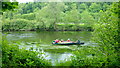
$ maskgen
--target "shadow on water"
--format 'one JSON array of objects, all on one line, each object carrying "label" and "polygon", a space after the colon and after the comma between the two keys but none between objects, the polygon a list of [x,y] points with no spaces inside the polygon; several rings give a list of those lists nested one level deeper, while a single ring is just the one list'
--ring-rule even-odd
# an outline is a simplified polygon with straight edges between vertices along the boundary
[{"label": "shadow on water", "polygon": [[[29,31],[22,31],[18,32],[11,32],[6,34],[6,32],[4,32],[2,33],[8,35],[6,36],[7,40],[11,43],[17,44],[19,47],[20,48],[26,48],[28,50],[32,48],[35,51],[44,52],[44,54],[42,56],[46,57],[44,58],[47,59],[51,60],[51,61],[53,64],[54,66],[56,61],[60,62],[58,61],[63,61],[67,60],[66,61],[70,60],[70,56],[74,56],[76,55],[72,54],[72,52],[77,50],[80,49],[81,46],[91,46],[96,45],[90,41],[91,37],[91,32],[81,31],[83,32],[67,31],[60,31],[56,32],[52,31],[43,31],[39,32]],[[68,46],[64,45],[53,45],[51,44],[53,40],[57,39],[61,39],[66,40],[69,38],[73,41],[75,41],[79,39],[80,41],[86,43],[83,45],[72,45]],[[19,44],[18,44],[15,42],[19,42]]]}]

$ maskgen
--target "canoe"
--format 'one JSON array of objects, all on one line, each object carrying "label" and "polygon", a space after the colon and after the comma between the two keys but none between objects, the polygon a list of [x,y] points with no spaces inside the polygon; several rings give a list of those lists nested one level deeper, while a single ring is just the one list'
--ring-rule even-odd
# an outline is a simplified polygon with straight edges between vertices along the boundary
[{"label": "canoe", "polygon": [[53,43],[51,44],[60,45],[78,45],[83,44],[85,43],[81,43],[69,42],[65,43],[67,42],[61,42],[59,43]]}]

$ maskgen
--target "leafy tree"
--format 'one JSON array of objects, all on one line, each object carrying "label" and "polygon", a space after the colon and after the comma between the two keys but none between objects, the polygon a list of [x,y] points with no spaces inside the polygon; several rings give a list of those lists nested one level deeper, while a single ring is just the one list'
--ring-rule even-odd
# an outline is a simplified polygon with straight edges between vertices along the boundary
[{"label": "leafy tree", "polygon": [[87,9],[88,8],[86,4],[84,3],[78,5],[78,9],[80,12],[81,13]]},{"label": "leafy tree", "polygon": [[46,5],[46,3],[34,2],[35,3],[29,2],[31,3],[24,3],[19,5],[19,7],[20,7],[18,12],[22,14],[33,13],[36,8],[40,9]]},{"label": "leafy tree", "polygon": [[[54,29],[56,29],[56,23],[59,22],[60,17],[59,17],[61,13],[64,8],[64,3],[56,3],[52,2],[54,3],[47,3],[49,4],[41,9],[42,12],[39,14],[42,15],[43,18],[47,19],[48,23],[46,24],[49,24],[50,27]],[[44,12],[44,13],[43,14],[43,12]],[[38,18],[38,17],[37,16],[37,18]],[[41,19],[41,18],[40,17],[40,19]],[[44,19],[44,21],[45,21],[45,20]]]},{"label": "leafy tree", "polygon": [[18,14],[13,17],[15,18],[13,19],[21,18],[21,19],[34,20],[35,18],[35,14],[34,13],[30,13],[28,14],[22,14],[24,15]]},{"label": "leafy tree", "polygon": [[70,11],[72,8],[72,4],[75,4],[72,2],[65,2],[66,7],[67,6],[65,10],[64,9],[64,14],[66,11]]},{"label": "leafy tree", "polygon": [[109,6],[107,3],[103,3],[102,7],[101,5],[103,11],[106,11]]},{"label": "leafy tree", "polygon": [[85,24],[87,27],[91,27],[94,23],[94,18],[93,18],[91,14],[90,16],[90,13],[86,10],[83,12],[82,12],[80,16],[81,16],[80,22]]},{"label": "leafy tree", "polygon": [[80,19],[80,18],[79,14],[80,16],[78,9],[77,11],[76,7],[77,9],[76,4],[72,4],[73,6],[71,10],[72,11],[67,11],[64,18],[65,20],[63,21],[70,23],[79,23]]},{"label": "leafy tree", "polygon": [[99,18],[98,23],[99,24],[95,25],[94,35],[93,33],[94,37],[94,41],[97,42],[100,47],[100,51],[104,54],[106,59],[105,62],[106,60],[105,66],[119,66],[120,61],[118,56],[120,51],[119,46],[120,42],[119,44],[119,40],[118,42],[120,36],[119,35],[119,31],[120,33],[119,28],[119,20],[118,16],[119,12],[118,12],[119,10],[114,9],[117,8],[118,8],[118,3],[113,3],[112,6],[112,8],[107,10],[108,11],[102,12],[104,11],[100,11],[100,20]]},{"label": "leafy tree", "polygon": [[36,24],[37,28],[37,29],[41,28],[45,30],[46,29],[46,25],[49,25],[47,24],[46,23],[47,19],[45,13],[42,13],[46,11],[46,8],[44,8],[40,10],[36,10],[35,15],[36,17],[35,18],[37,22]]},{"label": "leafy tree", "polygon": [[95,13],[95,12],[99,12],[102,8],[101,8],[100,4],[92,3],[90,7],[89,6],[89,11]]},{"label": "leafy tree", "polygon": [[16,8],[17,8],[18,4],[18,2],[2,2],[2,11],[13,10]]}]

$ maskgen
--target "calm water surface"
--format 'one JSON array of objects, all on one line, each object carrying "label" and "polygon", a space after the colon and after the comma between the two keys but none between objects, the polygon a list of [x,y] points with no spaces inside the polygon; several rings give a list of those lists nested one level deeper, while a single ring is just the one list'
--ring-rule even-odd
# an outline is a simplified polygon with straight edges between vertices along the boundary
[{"label": "calm water surface", "polygon": [[[23,47],[29,50],[32,46],[33,50],[35,50],[40,51],[46,54],[42,55],[43,57],[44,55],[45,59],[50,59],[54,66],[55,62],[55,61],[59,61],[63,60],[63,61],[67,60],[66,61],[70,60],[70,56],[74,56],[76,55],[72,54],[72,52],[78,49],[80,49],[81,46],[94,46],[94,42],[93,44],[90,40],[92,35],[91,36],[91,32],[83,31],[75,32],[77,31],[60,31],[56,32],[52,31],[43,31],[39,32],[31,31],[20,31],[16,32],[3,32],[4,35],[5,33],[7,40],[11,43],[17,44],[15,43],[19,42],[20,43],[16,45],[19,45],[20,48],[24,48]],[[75,41],[79,39],[80,41],[86,43],[83,45],[72,45],[68,46],[64,45],[53,45],[51,44],[53,40],[58,39],[60,39],[67,40],[68,38],[72,40],[73,41]]]}]

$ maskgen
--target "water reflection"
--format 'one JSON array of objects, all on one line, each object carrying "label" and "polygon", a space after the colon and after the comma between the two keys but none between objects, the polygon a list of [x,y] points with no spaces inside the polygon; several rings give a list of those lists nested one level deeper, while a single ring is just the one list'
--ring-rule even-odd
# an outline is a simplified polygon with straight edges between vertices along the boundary
[{"label": "water reflection", "polygon": [[52,64],[55,65],[56,60],[58,62],[63,61],[67,61],[72,60],[69,58],[72,58],[70,57],[74,55],[70,53],[61,53],[63,54],[59,53],[52,53],[46,52],[45,55],[48,56],[44,58],[50,60],[51,60]]},{"label": "water reflection", "polygon": [[[22,45],[19,45],[19,47],[20,49],[25,48],[27,49],[25,50],[30,50],[42,53],[42,55],[38,55],[38,56],[43,57],[48,60],[51,60],[52,65],[55,65],[55,62],[66,61],[70,61],[71,60],[70,57],[74,55],[71,53],[65,53],[67,52],[61,53],[57,53],[45,52],[43,48],[38,48],[38,47],[34,45],[26,46],[26,47]],[[59,47],[61,48],[60,45]],[[62,46],[65,47],[67,46]],[[56,50],[57,50],[57,49],[56,48]]]},{"label": "water reflection", "polygon": [[74,41],[78,40],[78,39],[83,42],[88,42],[90,40],[91,36],[91,32],[87,32],[85,31],[81,32],[69,31],[62,31],[64,32],[58,31],[59,32],[47,31],[35,32],[23,31],[25,32],[22,31],[20,32],[11,32],[8,34],[7,35],[7,39],[10,41],[14,40],[15,41],[16,40],[17,41],[32,42],[40,42],[41,39],[42,44],[51,44],[51,40],[52,41],[56,39],[60,39],[67,40],[69,38]]}]

